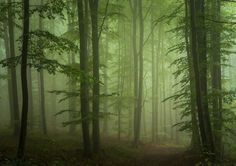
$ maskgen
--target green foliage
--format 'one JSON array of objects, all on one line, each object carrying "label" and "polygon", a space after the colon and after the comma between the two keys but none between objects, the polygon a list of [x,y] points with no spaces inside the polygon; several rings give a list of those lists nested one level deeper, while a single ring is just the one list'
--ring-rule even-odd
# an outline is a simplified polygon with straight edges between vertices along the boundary
[{"label": "green foliage", "polygon": [[32,15],[35,14],[39,14],[39,16],[43,18],[54,19],[58,16],[62,19],[65,19],[64,12],[62,11],[67,10],[69,10],[65,2],[66,1],[60,0],[51,0],[49,1],[48,1],[42,5],[35,6],[34,5],[30,11],[31,16]]},{"label": "green foliage", "polygon": [[0,79],[2,80],[6,80],[10,78],[6,75],[2,74],[0,74]]},{"label": "green foliage", "polygon": [[104,113],[106,112],[99,112],[99,116],[94,115],[92,112],[88,112],[87,115],[87,117],[83,118],[82,119],[81,114],[79,114],[80,112],[79,111],[67,110],[63,110],[57,113],[58,115],[68,112],[73,112],[77,113],[76,119],[75,117],[73,120],[67,121],[62,123],[63,127],[67,127],[69,125],[79,125],[85,120],[92,121],[93,119],[97,119],[97,118],[101,119],[106,118],[110,116],[117,116],[116,114],[108,112]]},{"label": "green foliage", "polygon": [[[55,19],[57,15],[58,16],[63,19],[64,19],[64,10],[69,10],[66,5],[66,3],[62,0],[51,0],[41,5],[31,5],[29,10],[30,16],[37,14],[42,18]],[[21,2],[15,2],[9,3],[5,2],[1,2],[0,5],[0,22],[3,22],[8,19],[7,12],[10,8],[11,9],[11,13],[13,17],[15,17],[19,19],[21,19],[23,18],[22,11],[22,7],[23,3]]]},{"label": "green foliage", "polygon": [[59,101],[59,103],[71,98],[78,97],[80,96],[80,91],[78,90],[73,90],[73,92],[70,92],[62,90],[61,91],[59,90],[52,90],[54,91],[49,91],[49,93],[52,93],[58,95],[63,95],[63,99],[62,97]]}]

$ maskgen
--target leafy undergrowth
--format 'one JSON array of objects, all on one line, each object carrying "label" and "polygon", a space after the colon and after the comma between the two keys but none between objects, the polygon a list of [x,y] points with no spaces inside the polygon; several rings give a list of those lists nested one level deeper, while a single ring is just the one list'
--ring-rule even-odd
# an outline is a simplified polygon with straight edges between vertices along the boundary
[{"label": "leafy undergrowth", "polygon": [[[193,166],[197,163],[199,163],[199,156],[190,153],[186,153],[186,149],[177,146],[165,145],[159,146],[161,145],[146,144],[142,145],[138,148],[132,148],[129,141],[118,141],[112,138],[108,139],[103,139],[102,145],[103,147],[99,155],[94,155],[91,159],[87,159],[83,157],[81,140],[79,140],[79,136],[48,136],[48,137],[37,135],[30,135],[27,140],[26,154],[25,161],[20,165],[25,166]],[[0,137],[0,166],[14,166],[16,162],[15,159],[17,140],[9,135],[1,134]],[[68,135],[67,133],[62,135]]]}]

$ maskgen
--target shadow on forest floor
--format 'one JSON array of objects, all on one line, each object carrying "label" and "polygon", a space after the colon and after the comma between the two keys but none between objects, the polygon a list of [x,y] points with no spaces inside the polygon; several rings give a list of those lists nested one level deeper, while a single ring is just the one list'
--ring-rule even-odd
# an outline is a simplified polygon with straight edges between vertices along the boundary
[{"label": "shadow on forest floor", "polygon": [[[107,141],[103,141],[103,148],[100,154],[95,156],[91,159],[84,159],[82,153],[82,145],[77,136],[58,136],[48,137],[42,136],[36,135],[38,136],[31,136],[27,139],[26,158],[25,162],[22,166],[87,166],[193,166],[199,162],[199,156],[191,154],[186,152],[186,149],[177,146],[165,145],[143,144],[139,148],[135,149],[130,146],[130,142],[126,141],[118,141],[114,139],[104,139]],[[0,136],[0,166],[14,166],[14,157],[16,153],[16,147],[17,143],[16,139],[9,136]]]}]

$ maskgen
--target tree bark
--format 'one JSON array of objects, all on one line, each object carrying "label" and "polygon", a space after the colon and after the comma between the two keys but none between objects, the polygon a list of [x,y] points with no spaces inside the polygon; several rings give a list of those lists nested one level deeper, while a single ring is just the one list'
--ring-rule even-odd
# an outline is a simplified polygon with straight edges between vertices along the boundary
[{"label": "tree bark", "polygon": [[[15,66],[11,66],[11,72],[12,88],[13,96],[12,94],[13,99],[13,103],[14,103],[13,107],[14,107],[13,113],[14,123],[14,136],[16,136],[19,134],[20,122],[19,116],[20,116],[19,110],[18,97],[17,80],[16,70]],[[9,36],[10,52],[10,56],[11,58],[15,58],[15,40],[14,29],[13,12],[10,6],[8,9],[8,20]],[[8,0],[8,3],[10,4],[13,2],[10,0]]]},{"label": "tree bark", "polygon": [[207,68],[206,45],[206,37],[204,16],[205,12],[204,7],[204,0],[197,1],[193,0],[190,0],[190,12],[191,42],[191,46],[193,65],[194,69],[195,81],[196,95],[196,99],[198,114],[199,126],[203,151],[204,158],[208,158],[214,162],[214,151],[215,153],[214,145],[210,120],[208,109],[207,94],[207,80],[206,78],[207,74],[206,70]]},{"label": "tree bark", "polygon": [[[8,80],[7,78],[8,92],[9,105],[10,117],[10,127],[14,129],[15,125],[14,127],[14,109],[13,105],[14,105],[13,99],[12,84],[11,74],[11,70],[8,66],[7,70]],[[9,34],[8,30],[7,23],[4,23],[3,27],[4,29],[4,40],[5,48],[6,58],[10,58],[10,54],[9,41]]]},{"label": "tree bark", "polygon": [[84,7],[83,3],[84,4],[83,0],[78,0],[78,4],[77,2],[78,8],[79,27],[80,41],[80,70],[82,71],[82,75],[80,86],[80,95],[81,109],[82,125],[83,138],[84,154],[87,157],[91,157],[92,153],[91,143],[90,141],[89,122],[89,95],[88,97],[89,91],[87,83],[88,67],[88,62],[87,43],[87,35],[85,32],[85,28]]},{"label": "tree bark", "polygon": [[22,159],[24,157],[26,138],[27,133],[27,129],[28,109],[28,94],[27,75],[27,64],[28,50],[29,30],[29,0],[24,0],[23,3],[23,33],[22,48],[21,57],[22,55],[21,62],[21,73],[22,93],[22,108],[21,125],[19,141],[18,147],[17,156],[18,159]]},{"label": "tree bark", "polygon": [[156,71],[155,69],[157,64],[154,62],[156,61],[155,54],[155,48],[154,41],[155,35],[153,29],[154,29],[153,20],[154,22],[153,15],[152,13],[151,16],[151,43],[152,59],[152,142],[155,143],[157,142],[157,135],[156,131],[157,125],[157,115],[156,117],[157,111],[157,100],[156,102],[157,97],[156,90],[157,86],[156,77]]},{"label": "tree bark", "polygon": [[[220,161],[222,160],[222,99],[221,92],[222,88],[221,75],[221,26],[218,24],[212,23],[211,30],[210,38],[211,42],[210,52],[211,60],[211,73],[212,93],[213,97],[212,101],[213,115],[213,123],[214,135],[216,150],[216,159]],[[221,0],[216,0],[211,2],[211,12],[212,20],[216,20],[220,21],[221,14]]]},{"label": "tree bark", "polygon": [[98,27],[98,1],[100,0],[89,0],[90,9],[91,13],[92,31],[92,40],[93,68],[93,80],[94,78],[93,85],[93,108],[92,106],[93,112],[93,144],[94,152],[97,153],[100,149],[100,136],[99,117],[99,108],[100,92],[100,88],[99,68],[100,64],[99,57],[99,46]]},{"label": "tree bark", "polygon": [[[73,121],[76,117],[75,112],[74,112],[76,108],[75,98],[73,97],[71,98],[69,98],[69,121]],[[69,82],[69,92],[73,92],[72,93],[76,90],[76,83],[70,75]],[[67,29],[68,31],[72,31],[73,29],[72,24],[74,23],[74,19],[75,18],[71,17],[70,13],[68,13],[68,24]],[[68,57],[68,61],[69,65],[73,66],[75,63],[75,55],[74,53],[70,53]],[[73,135],[76,129],[76,124],[73,123],[69,125],[69,133]],[[73,1],[71,5],[71,2],[67,1],[67,5],[71,7],[72,5],[72,15],[73,15],[75,11],[73,3]]]},{"label": "tree bark", "polygon": [[186,18],[185,27],[185,31],[184,29],[185,37],[186,49],[188,62],[188,66],[190,83],[190,101],[191,115],[192,131],[191,146],[192,150],[196,151],[200,151],[200,138],[198,125],[197,118],[197,114],[195,97],[194,97],[196,93],[195,91],[195,87],[194,83],[195,81],[193,68],[193,64],[191,54],[190,42],[191,42],[189,38],[190,34],[189,27],[189,15],[188,0],[185,0],[185,20]]},{"label": "tree bark", "polygon": [[143,106],[143,46],[144,30],[144,26],[142,10],[142,0],[139,0],[138,3],[137,8],[138,6],[139,24],[140,31],[139,46],[139,60],[138,58],[139,65],[138,82],[138,92],[137,107],[135,128],[134,135],[134,146],[137,147],[139,143],[140,139],[141,118],[141,117]]},{"label": "tree bark", "polygon": [[[47,125],[46,118],[45,101],[45,96],[44,79],[44,73],[42,68],[39,72],[39,78],[38,76],[39,82],[39,86],[40,102],[41,118],[42,131],[44,135],[47,135]],[[42,20],[43,21],[41,16],[39,16],[39,29],[42,30],[43,30],[43,24]],[[40,40],[42,39],[40,39],[39,43],[40,47],[40,50],[39,50],[42,55],[39,56],[43,56],[43,48],[41,48],[42,44],[43,41]],[[40,3],[40,5],[43,5],[43,0],[41,0]]]}]

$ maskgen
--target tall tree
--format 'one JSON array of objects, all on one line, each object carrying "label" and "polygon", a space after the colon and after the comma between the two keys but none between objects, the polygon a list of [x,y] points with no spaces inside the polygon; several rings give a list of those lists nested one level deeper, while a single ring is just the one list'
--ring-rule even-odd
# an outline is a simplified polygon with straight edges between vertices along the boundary
[{"label": "tall tree", "polygon": [[153,9],[152,7],[151,18],[151,45],[152,63],[152,140],[155,144],[157,140],[157,108],[157,99],[156,88],[157,90],[156,84],[157,86],[156,77],[156,66],[157,64],[155,62],[156,59],[155,54],[155,48],[154,37],[155,39],[154,26]]},{"label": "tall tree", "polygon": [[[216,150],[216,159],[221,160],[222,146],[222,99],[221,92],[222,88],[221,73],[221,25],[213,22],[210,31],[210,47],[211,67],[211,80],[213,99],[212,98],[213,118],[213,123],[214,135]],[[211,19],[216,21],[220,21],[221,15],[221,0],[214,0],[216,1],[211,1],[211,10],[210,14],[212,18]]]},{"label": "tall tree", "polygon": [[[133,125],[134,137],[135,137],[137,129],[136,130],[137,124],[137,108],[138,90],[138,60],[137,43],[137,23],[138,9],[138,5],[136,0],[129,0],[131,10],[132,14],[132,43],[133,53],[134,69],[134,81],[133,79],[134,87],[134,110]],[[134,140],[134,147],[136,143]]]},{"label": "tall tree", "polygon": [[199,151],[200,149],[200,138],[198,125],[197,118],[195,95],[195,87],[194,83],[195,81],[193,68],[193,64],[191,54],[190,41],[189,20],[189,0],[185,0],[185,26],[184,33],[186,46],[186,50],[188,63],[188,68],[190,83],[190,103],[191,115],[192,131],[191,146],[192,150]]},{"label": "tall tree", "polygon": [[[105,44],[105,48],[104,63],[105,67],[104,68],[104,94],[107,95],[108,93],[108,72],[107,68],[108,64],[109,48],[109,45],[108,36],[106,33]],[[107,136],[108,134],[108,118],[106,115],[104,118],[103,129],[104,135]],[[108,112],[108,101],[106,97],[103,104],[104,113],[107,114]]]},{"label": "tall tree", "polygon": [[88,74],[88,62],[87,43],[87,33],[85,33],[85,27],[84,8],[84,4],[83,0],[79,0],[77,1],[78,9],[79,26],[80,44],[80,68],[82,76],[80,84],[80,95],[81,107],[82,125],[83,138],[84,154],[86,157],[90,157],[92,153],[90,137],[89,126],[89,97],[88,95],[89,93],[87,77],[86,77]]},{"label": "tall tree", "polygon": [[[45,100],[45,95],[44,78],[44,73],[43,69],[40,69],[39,74],[39,86],[40,102],[41,117],[42,131],[44,135],[47,135],[47,130],[46,117]],[[39,38],[39,43],[40,51],[39,49],[40,56],[43,56],[44,52],[43,54],[42,42],[44,42],[40,39]],[[43,21],[41,16],[39,16],[39,29],[42,30],[43,30]],[[40,3],[40,5],[43,5],[43,0],[41,0]]]},{"label": "tall tree", "polygon": [[[11,70],[9,67],[7,70],[8,80],[7,78],[8,84],[7,82],[8,88],[8,96],[9,100],[10,116],[10,126],[14,128],[14,134],[16,130],[15,129],[16,126],[14,126],[14,109],[13,104],[14,106],[13,98],[12,85],[11,74]],[[3,26],[4,30],[4,40],[5,48],[6,58],[10,58],[10,54],[9,41],[9,35],[7,23],[6,21]]]},{"label": "tall tree", "polygon": [[99,59],[99,46],[98,19],[98,1],[100,0],[89,0],[90,9],[91,13],[92,33],[92,40],[93,68],[93,108],[92,106],[93,112],[93,144],[94,152],[98,152],[100,149],[100,142],[99,115],[99,110],[100,88],[99,68],[100,64]]},{"label": "tall tree", "polygon": [[[72,13],[68,12],[68,25],[67,27],[69,32],[71,32],[73,29],[74,17],[75,10],[74,1],[70,2],[71,1],[67,1],[67,5],[70,7],[72,7]],[[75,114],[76,104],[74,96],[69,99],[69,120],[72,121],[74,120],[76,115]],[[69,80],[69,92],[73,93],[76,89],[76,83],[73,78],[72,79],[70,75]],[[75,63],[75,55],[74,53],[70,53],[68,57],[68,61],[69,65],[73,66]],[[72,123],[71,125],[70,123],[69,130],[70,134],[72,134],[74,133],[76,128],[76,124]]]},{"label": "tall tree", "polygon": [[214,162],[214,152],[215,152],[211,126],[210,121],[210,117],[208,109],[207,94],[207,65],[206,44],[206,40],[205,17],[205,0],[194,1],[196,0],[190,0],[190,18],[191,40],[191,48],[193,64],[195,78],[196,98],[197,107],[198,113],[199,126],[201,138],[202,146],[203,146],[202,150],[203,150],[204,157],[209,158]]},{"label": "tall tree", "polygon": [[[14,126],[14,134],[15,136],[19,134],[20,123],[19,116],[20,113],[19,112],[18,94],[17,83],[17,79],[16,70],[15,66],[11,66],[11,80],[12,92],[13,106],[13,116],[14,122],[13,120]],[[15,58],[15,43],[14,26],[14,21],[13,16],[14,14],[12,8],[13,5],[8,8],[8,20],[9,36],[10,54],[10,58]],[[12,1],[10,0],[7,1],[9,2],[7,3],[12,4]]]},{"label": "tall tree", "polygon": [[139,0],[137,3],[139,23],[139,41],[138,60],[138,88],[137,109],[135,110],[134,129],[134,146],[138,146],[140,139],[141,118],[141,117],[143,106],[143,48],[144,28],[144,24],[142,8],[142,0]]},{"label": "tall tree", "polygon": [[24,0],[23,3],[23,38],[22,42],[21,61],[21,73],[22,93],[22,109],[21,124],[19,141],[17,154],[17,158],[22,159],[24,156],[25,147],[27,131],[27,127],[28,111],[28,94],[27,75],[27,63],[28,51],[29,31],[29,0]]}]

